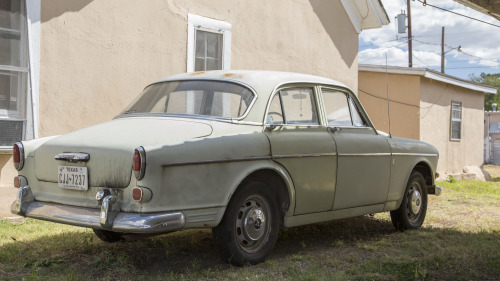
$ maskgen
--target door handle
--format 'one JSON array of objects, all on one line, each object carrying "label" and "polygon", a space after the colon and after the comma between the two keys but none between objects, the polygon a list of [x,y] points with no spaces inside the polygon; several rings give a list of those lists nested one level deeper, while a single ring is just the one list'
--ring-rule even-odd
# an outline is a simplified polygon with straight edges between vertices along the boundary
[{"label": "door handle", "polygon": [[329,129],[331,133],[335,133],[342,130],[340,129],[342,128],[336,127],[329,127]]}]

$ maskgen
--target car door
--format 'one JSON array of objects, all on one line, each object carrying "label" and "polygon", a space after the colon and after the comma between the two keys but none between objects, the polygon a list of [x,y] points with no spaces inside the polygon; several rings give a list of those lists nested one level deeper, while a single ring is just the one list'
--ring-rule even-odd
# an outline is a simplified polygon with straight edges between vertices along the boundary
[{"label": "car door", "polygon": [[338,160],[337,165],[337,179],[336,190],[333,208],[335,210],[386,203],[390,179],[391,158],[390,147],[386,137],[377,133],[368,120],[359,109],[361,108],[353,96],[347,90],[322,87],[321,91],[326,112],[326,118],[330,129],[329,131],[335,142]]},{"label": "car door", "polygon": [[317,94],[314,85],[283,87],[272,97],[268,110],[266,122],[267,128],[265,132],[270,141],[273,159],[284,167],[291,176],[294,184],[296,201],[294,215],[328,211],[332,209],[335,190],[336,153],[334,144],[326,126],[320,124],[320,119],[317,108]]}]

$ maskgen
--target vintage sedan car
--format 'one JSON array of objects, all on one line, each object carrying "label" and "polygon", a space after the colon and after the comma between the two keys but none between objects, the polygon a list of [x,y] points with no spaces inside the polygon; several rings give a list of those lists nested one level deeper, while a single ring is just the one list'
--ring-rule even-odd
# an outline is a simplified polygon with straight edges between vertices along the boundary
[{"label": "vintage sedan car", "polygon": [[190,73],[172,76],[147,86],[139,97],[122,113],[113,120],[64,135],[15,143],[13,150],[14,165],[19,172],[14,185],[19,188],[18,197],[11,207],[13,213],[32,218],[91,228],[100,239],[111,242],[120,240],[127,233],[159,234],[190,228],[212,227],[216,245],[226,260],[237,265],[258,263],[264,260],[273,249],[280,229],[296,226],[380,212],[390,211],[393,224],[398,230],[413,229],[421,226],[425,218],[428,194],[440,194],[441,190],[434,182],[439,152],[434,147],[421,141],[399,138],[377,131],[354,93],[341,83],[325,78],[294,73],[255,71],[213,71]]}]

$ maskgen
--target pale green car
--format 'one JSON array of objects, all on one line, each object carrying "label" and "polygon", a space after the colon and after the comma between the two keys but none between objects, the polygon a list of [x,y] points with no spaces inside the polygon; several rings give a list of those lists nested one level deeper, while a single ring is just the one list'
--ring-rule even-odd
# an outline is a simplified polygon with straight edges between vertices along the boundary
[{"label": "pale green car", "polygon": [[65,135],[15,143],[12,157],[19,173],[14,185],[19,188],[18,197],[11,207],[13,213],[32,218],[91,228],[101,240],[110,242],[119,241],[126,233],[157,234],[190,228],[213,227],[214,240],[225,260],[237,265],[258,263],[264,260],[273,249],[280,229],[319,222],[380,212],[390,211],[394,226],[400,230],[419,228],[426,215],[428,193],[440,195],[441,189],[434,183],[439,152],[432,146],[420,141],[392,137],[376,130],[357,98],[350,89],[340,83],[326,78],[294,73],[259,71],[211,71],[176,75],[149,85],[131,106],[113,120]]}]

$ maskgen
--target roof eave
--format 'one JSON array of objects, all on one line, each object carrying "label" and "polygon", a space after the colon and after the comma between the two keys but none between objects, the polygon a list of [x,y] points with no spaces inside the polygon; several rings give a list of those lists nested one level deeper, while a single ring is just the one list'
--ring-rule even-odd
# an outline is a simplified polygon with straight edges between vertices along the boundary
[{"label": "roof eave", "polygon": [[379,28],[390,23],[389,18],[380,0],[340,0],[353,25],[357,32],[358,33],[365,29],[370,29]]}]

